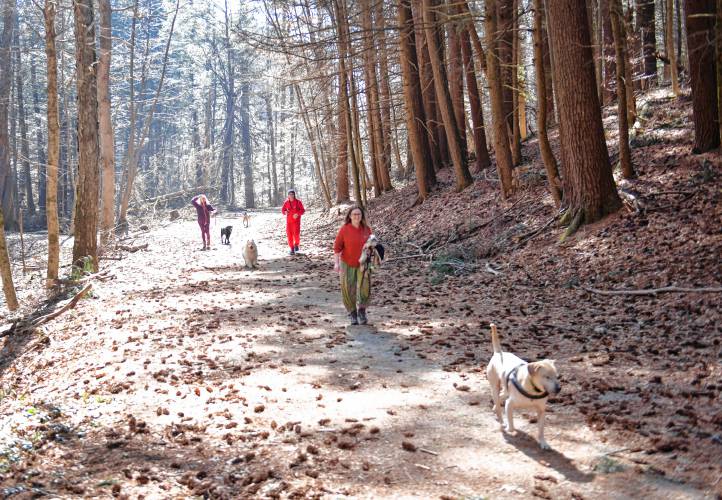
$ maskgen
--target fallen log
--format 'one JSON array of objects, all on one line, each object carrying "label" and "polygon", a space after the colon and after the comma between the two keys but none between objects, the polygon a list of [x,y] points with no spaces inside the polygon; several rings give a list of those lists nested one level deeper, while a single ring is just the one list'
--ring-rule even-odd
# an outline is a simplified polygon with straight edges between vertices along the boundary
[{"label": "fallen log", "polygon": [[37,318],[30,323],[30,326],[35,327],[39,326],[59,316],[66,311],[70,309],[75,307],[80,300],[92,289],[92,283],[89,283],[69,301],[62,307],[52,313]]}]

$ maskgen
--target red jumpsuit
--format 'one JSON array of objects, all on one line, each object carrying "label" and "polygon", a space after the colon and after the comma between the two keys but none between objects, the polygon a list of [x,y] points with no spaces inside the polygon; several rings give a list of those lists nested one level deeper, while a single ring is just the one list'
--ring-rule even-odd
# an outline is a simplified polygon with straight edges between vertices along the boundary
[{"label": "red jumpsuit", "polygon": [[[305,213],[305,209],[301,201],[298,199],[291,200],[287,199],[283,205],[281,212],[287,216],[286,228],[288,243],[291,250],[300,245],[300,236],[301,216]],[[298,214],[298,218],[294,218],[294,214]]]}]

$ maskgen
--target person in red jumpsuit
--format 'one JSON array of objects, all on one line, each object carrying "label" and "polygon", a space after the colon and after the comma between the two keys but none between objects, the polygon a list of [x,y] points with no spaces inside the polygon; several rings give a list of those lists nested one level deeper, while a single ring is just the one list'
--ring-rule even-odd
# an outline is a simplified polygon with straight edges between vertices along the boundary
[{"label": "person in red jumpsuit", "polygon": [[282,214],[286,215],[286,230],[288,242],[290,249],[290,255],[295,255],[299,250],[300,238],[301,216],[306,212],[301,200],[296,198],[296,194],[294,190],[289,190],[287,199],[283,205],[281,210]]}]

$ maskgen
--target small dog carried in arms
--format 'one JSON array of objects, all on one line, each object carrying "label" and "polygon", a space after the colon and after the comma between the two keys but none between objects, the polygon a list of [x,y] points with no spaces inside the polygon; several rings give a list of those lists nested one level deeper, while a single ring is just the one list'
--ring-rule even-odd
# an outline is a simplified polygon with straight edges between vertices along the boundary
[{"label": "small dog carried in arms", "polygon": [[361,272],[364,273],[368,270],[373,270],[380,266],[385,254],[385,250],[383,246],[375,235],[371,234],[365,243],[362,250],[359,260]]},{"label": "small dog carried in arms", "polygon": [[258,249],[254,240],[252,239],[246,242],[243,252],[243,256],[245,263],[245,267],[252,269],[258,269]]},{"label": "small dog carried in arms", "polygon": [[[536,410],[538,427],[538,441],[542,449],[551,449],[544,438],[545,412],[546,403],[550,395],[557,395],[561,389],[554,360],[546,359],[530,363],[509,352],[503,352],[499,339],[496,326],[490,324],[493,350],[493,355],[486,368],[487,379],[489,383],[496,416],[504,431],[514,432],[513,411],[517,408]],[[505,404],[506,427],[502,415],[501,404]]]},{"label": "small dog carried in arms", "polygon": [[231,226],[227,226],[222,228],[221,229],[221,244],[230,244],[229,240],[233,227]]}]

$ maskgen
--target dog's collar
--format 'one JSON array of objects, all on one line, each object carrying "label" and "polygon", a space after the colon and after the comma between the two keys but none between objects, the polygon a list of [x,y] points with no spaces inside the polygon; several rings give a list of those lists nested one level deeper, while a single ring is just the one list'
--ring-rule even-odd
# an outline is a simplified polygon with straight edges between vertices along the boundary
[{"label": "dog's collar", "polygon": [[510,380],[515,388],[524,396],[530,399],[542,399],[548,397],[549,393],[545,390],[539,389],[533,382],[533,380],[530,381],[534,389],[541,392],[538,394],[532,394],[525,390],[522,386],[517,379],[516,374],[519,368],[524,364],[516,366],[508,375],[507,378],[507,387]]}]

